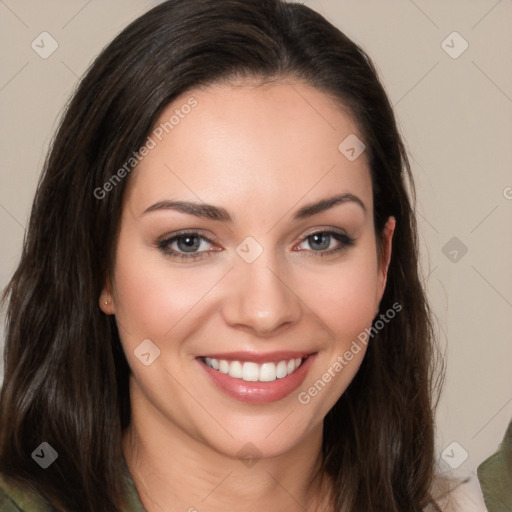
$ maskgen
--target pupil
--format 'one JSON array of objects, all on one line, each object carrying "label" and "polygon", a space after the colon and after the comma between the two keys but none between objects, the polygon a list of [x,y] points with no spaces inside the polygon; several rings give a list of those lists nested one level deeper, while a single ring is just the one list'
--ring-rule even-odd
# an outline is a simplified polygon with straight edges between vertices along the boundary
[{"label": "pupil", "polygon": [[330,241],[329,239],[329,235],[325,234],[315,234],[310,237],[310,244],[313,249],[322,250],[327,249],[329,246]]},{"label": "pupil", "polygon": [[178,239],[178,246],[181,251],[186,252],[192,252],[196,250],[199,246],[200,242],[199,237],[195,236],[184,236]]}]

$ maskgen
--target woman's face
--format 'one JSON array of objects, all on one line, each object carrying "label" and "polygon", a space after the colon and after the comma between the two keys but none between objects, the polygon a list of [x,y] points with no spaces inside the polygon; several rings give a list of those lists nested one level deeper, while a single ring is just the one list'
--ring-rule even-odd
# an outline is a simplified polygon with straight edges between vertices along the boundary
[{"label": "woman's face", "polygon": [[282,82],[262,85],[216,85],[182,95],[163,112],[147,145],[146,155],[132,174],[125,198],[112,281],[105,287],[100,301],[103,311],[115,314],[124,350],[132,371],[131,388],[133,416],[161,433],[167,431],[234,457],[247,443],[262,456],[275,456],[321,436],[322,420],[357,372],[367,347],[357,337],[370,327],[383,293],[394,223],[391,218],[385,228],[385,257],[379,262],[373,220],[372,186],[366,152],[354,159],[360,147],[353,142],[363,138],[352,120],[320,91],[299,82]]}]

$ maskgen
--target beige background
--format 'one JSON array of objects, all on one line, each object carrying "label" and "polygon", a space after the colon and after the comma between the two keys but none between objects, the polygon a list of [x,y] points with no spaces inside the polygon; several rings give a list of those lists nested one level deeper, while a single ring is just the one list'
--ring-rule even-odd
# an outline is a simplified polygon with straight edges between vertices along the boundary
[{"label": "beige background", "polygon": [[[460,446],[448,450],[450,463],[457,466],[467,450],[469,456],[454,473],[467,476],[496,448],[512,415],[511,343],[512,321],[512,70],[510,59],[512,47],[512,0],[414,0],[312,0],[304,3],[318,10],[369,52],[376,64],[395,108],[412,160],[417,186],[424,272],[443,343],[447,343],[447,379],[438,414],[438,446],[440,469],[451,470],[440,454],[455,440]],[[0,229],[0,287],[5,287],[18,259],[36,182],[59,115],[80,77],[103,46],[130,21],[156,3],[139,0],[79,1],[0,0],[0,116],[2,120],[0,138]],[[60,46],[48,59],[42,59],[31,47],[32,42],[42,31],[48,31]],[[456,30],[470,46],[454,60],[440,44]],[[452,53],[462,49],[463,41],[452,36],[446,40]],[[457,245],[444,247],[453,236]],[[461,243],[468,249],[461,258]]]}]

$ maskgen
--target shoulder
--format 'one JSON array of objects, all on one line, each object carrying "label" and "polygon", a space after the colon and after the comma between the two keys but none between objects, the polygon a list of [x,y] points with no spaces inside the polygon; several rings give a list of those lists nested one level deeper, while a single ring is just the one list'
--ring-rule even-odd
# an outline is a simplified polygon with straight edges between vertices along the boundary
[{"label": "shoulder", "polygon": [[438,501],[438,503],[443,512],[488,512],[483,497],[477,478],[469,478],[468,480],[458,484],[448,493],[444,497]]},{"label": "shoulder", "polygon": [[0,487],[0,512],[18,512],[23,511],[16,504],[10,496],[8,492],[6,492],[4,488]]},{"label": "shoulder", "polygon": [[[0,473],[0,512],[53,512],[56,510],[44,500],[36,491],[29,488],[8,478]],[[125,477],[125,506],[124,510],[128,512],[146,512],[141,502],[134,483],[128,471]]]},{"label": "shoulder", "polygon": [[37,493],[29,491],[14,483],[9,481],[3,476],[0,473],[0,512],[49,512],[52,510],[49,506]]},{"label": "shoulder", "polygon": [[498,451],[480,464],[477,471],[481,486],[489,512],[497,512],[500,510],[512,510],[512,494],[510,489],[512,488],[512,423],[511,421],[504,439]]}]

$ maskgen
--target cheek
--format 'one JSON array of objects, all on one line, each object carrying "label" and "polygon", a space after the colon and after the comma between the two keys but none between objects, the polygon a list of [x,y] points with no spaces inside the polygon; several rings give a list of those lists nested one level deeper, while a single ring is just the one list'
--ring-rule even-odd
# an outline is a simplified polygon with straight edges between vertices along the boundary
[{"label": "cheek", "polygon": [[376,311],[376,305],[375,300],[377,279],[373,272],[369,271],[358,275],[355,271],[347,275],[340,275],[338,280],[333,276],[332,285],[325,289],[325,298],[322,307],[325,321],[341,341],[348,341],[353,339],[362,331],[370,325]]},{"label": "cheek", "polygon": [[343,262],[333,265],[318,266],[302,272],[297,282],[301,289],[300,297],[309,297],[305,302],[319,317],[330,330],[335,333],[337,341],[349,342],[370,325],[376,313],[378,305],[376,297],[378,289],[377,260],[370,245],[368,249],[355,251]]},{"label": "cheek", "polygon": [[370,327],[376,312],[376,297],[378,285],[377,270],[377,261],[370,244],[368,248],[354,253],[342,263],[302,274],[303,294],[307,288],[315,292],[308,294],[311,298],[308,305],[333,335],[324,353],[320,355],[315,370],[306,381],[297,398],[305,413],[316,419],[324,417],[347,388],[358,371],[366,352],[368,339],[367,331]]},{"label": "cheek", "polygon": [[157,342],[167,335],[181,319],[185,317],[218,279],[211,271],[207,271],[206,267],[198,268],[193,272],[189,269],[172,266],[166,261],[165,256],[156,249],[141,245],[124,243],[120,240],[114,275],[114,297],[116,321],[124,334],[123,340],[133,339],[133,343],[148,338]]}]

